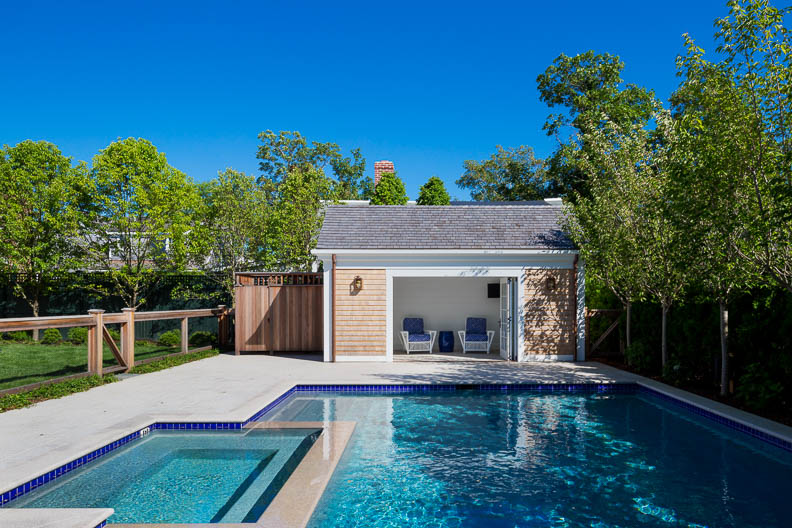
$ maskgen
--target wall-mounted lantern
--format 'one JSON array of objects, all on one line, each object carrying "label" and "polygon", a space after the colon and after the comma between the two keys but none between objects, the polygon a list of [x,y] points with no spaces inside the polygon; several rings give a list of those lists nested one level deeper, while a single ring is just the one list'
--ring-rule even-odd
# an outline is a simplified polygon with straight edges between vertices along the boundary
[{"label": "wall-mounted lantern", "polygon": [[546,279],[546,288],[549,290],[555,290],[556,286],[556,280],[554,276],[548,276]]},{"label": "wall-mounted lantern", "polygon": [[353,284],[356,291],[358,291],[362,290],[363,286],[363,279],[362,277],[358,275],[359,276],[355,276]]}]

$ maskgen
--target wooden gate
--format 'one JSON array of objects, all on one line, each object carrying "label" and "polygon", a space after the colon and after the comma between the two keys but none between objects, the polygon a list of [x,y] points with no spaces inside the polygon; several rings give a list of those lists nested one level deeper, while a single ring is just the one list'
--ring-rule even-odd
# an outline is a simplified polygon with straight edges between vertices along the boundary
[{"label": "wooden gate", "polygon": [[243,352],[263,351],[272,352],[307,351],[321,351],[323,347],[323,289],[322,273],[238,273],[236,277],[235,338],[235,350],[237,355]]}]

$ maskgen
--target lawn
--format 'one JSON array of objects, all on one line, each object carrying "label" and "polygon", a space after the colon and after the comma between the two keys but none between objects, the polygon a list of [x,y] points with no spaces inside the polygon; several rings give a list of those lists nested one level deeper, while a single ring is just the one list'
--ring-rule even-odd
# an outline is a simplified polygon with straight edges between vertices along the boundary
[{"label": "lawn", "polygon": [[[87,372],[87,345],[75,345],[68,343],[53,345],[46,345],[35,343],[22,343],[6,341],[0,341],[0,390],[42,381],[58,377]],[[135,345],[135,359],[138,361],[180,351],[177,347],[166,347],[153,343],[145,342]],[[103,358],[105,367],[117,365],[116,360],[105,344]]]}]

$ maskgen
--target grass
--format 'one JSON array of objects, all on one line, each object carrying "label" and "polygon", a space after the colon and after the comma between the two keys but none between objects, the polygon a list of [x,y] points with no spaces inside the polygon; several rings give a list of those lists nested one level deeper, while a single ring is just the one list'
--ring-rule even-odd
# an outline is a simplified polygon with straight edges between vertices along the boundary
[{"label": "grass", "polygon": [[[13,409],[23,408],[44,400],[59,398],[71,394],[88,390],[95,387],[118,381],[115,375],[110,374],[102,376],[94,375],[72,380],[63,381],[42,386],[28,391],[0,396],[0,413]],[[188,354],[169,357],[134,367],[130,372],[136,374],[142,374],[159,371],[186,363],[219,355],[217,348]],[[28,345],[28,347],[47,347],[47,345]],[[167,348],[165,352],[172,352],[174,348]],[[135,345],[137,353],[139,345]],[[58,348],[53,345],[49,348]]]},{"label": "grass", "polygon": [[160,360],[134,367],[130,371],[130,373],[137,374],[143,374],[158,371],[205,358],[216,356],[220,353],[216,348],[209,350],[164,358]]},{"label": "grass", "polygon": [[4,412],[12,409],[26,407],[40,401],[59,398],[71,394],[88,390],[92,388],[117,381],[117,378],[113,375],[108,375],[102,376],[94,375],[88,377],[51,384],[40,387],[33,390],[15,394],[8,394],[0,397],[0,412]]},{"label": "grass", "polygon": [[[37,343],[22,343],[6,341],[0,341],[0,390],[40,382],[59,377],[87,372],[87,345],[74,345],[70,343],[63,343],[55,345],[45,345]],[[154,343],[145,342],[135,345],[135,359],[138,361],[177,352],[178,348],[161,346]],[[103,358],[104,367],[118,365],[109,349],[105,344]]]}]

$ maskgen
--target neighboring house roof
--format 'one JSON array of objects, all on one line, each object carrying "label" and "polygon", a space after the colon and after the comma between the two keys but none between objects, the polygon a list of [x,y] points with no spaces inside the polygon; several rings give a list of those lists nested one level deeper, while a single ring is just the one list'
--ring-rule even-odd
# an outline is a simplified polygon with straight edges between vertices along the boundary
[{"label": "neighboring house roof", "polygon": [[541,202],[534,205],[466,205],[444,206],[383,206],[351,207],[343,205],[334,205],[327,208],[323,224],[317,243],[317,250],[330,249],[574,249],[574,244],[562,231],[559,221],[562,213],[562,207]]}]

